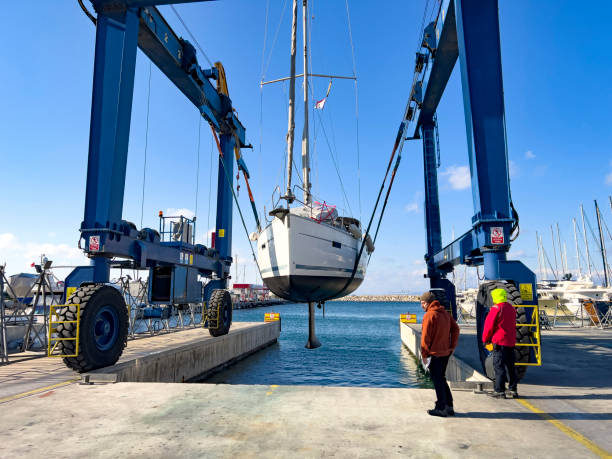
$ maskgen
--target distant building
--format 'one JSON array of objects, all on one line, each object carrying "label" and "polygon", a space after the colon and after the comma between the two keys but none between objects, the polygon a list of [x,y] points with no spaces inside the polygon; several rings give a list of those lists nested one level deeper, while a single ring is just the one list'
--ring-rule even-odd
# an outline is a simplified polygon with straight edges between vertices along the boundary
[{"label": "distant building", "polygon": [[254,284],[240,284],[236,283],[232,285],[231,293],[234,301],[264,301],[270,298],[270,292],[268,288],[262,285]]}]

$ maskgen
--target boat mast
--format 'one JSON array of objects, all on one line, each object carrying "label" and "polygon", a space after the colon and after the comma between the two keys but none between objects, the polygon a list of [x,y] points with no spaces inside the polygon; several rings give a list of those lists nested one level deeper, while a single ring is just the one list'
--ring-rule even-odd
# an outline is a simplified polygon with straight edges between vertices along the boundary
[{"label": "boat mast", "polygon": [[602,230],[601,219],[599,208],[596,199],[595,202],[595,206],[598,225],[600,240],[600,246],[604,271],[604,275],[605,287],[609,287],[608,268],[606,256],[606,251],[604,239]]},{"label": "boat mast", "polygon": [[304,122],[302,140],[302,164],[303,174],[304,196],[304,202],[307,206],[311,204],[311,197],[310,190],[311,186],[310,179],[309,148],[309,130],[308,113],[309,109],[308,96],[308,57],[307,14],[307,0],[303,0],[303,46],[304,50],[303,65],[303,72],[304,76],[303,83],[304,107]]},{"label": "boat mast", "polygon": [[585,221],[583,205],[581,203],[580,207],[582,220],[582,227],[584,239],[586,253],[587,261],[587,265],[589,273],[589,276],[592,278],[591,264],[589,247],[588,246],[587,234],[586,232]]},{"label": "boat mast", "polygon": [[554,234],[553,225],[550,226],[551,232],[551,237],[553,249],[553,253],[555,262],[554,270],[553,274],[554,274],[556,280],[559,280],[558,271],[560,270],[558,269],[557,256],[555,242]]},{"label": "boat mast", "polygon": [[564,260],[563,251],[560,234],[560,231],[558,221],[556,224],[557,227],[558,245],[560,259],[561,271],[560,275],[561,279],[562,279],[566,272],[565,264]]},{"label": "boat mast", "polygon": [[291,39],[291,48],[289,88],[288,122],[287,145],[287,187],[285,196],[283,198],[287,200],[288,205],[293,202],[294,198],[291,188],[292,169],[293,161],[294,135],[295,123],[294,119],[295,113],[295,79],[296,73],[295,69],[297,40],[297,0],[293,0],[292,28]]},{"label": "boat mast", "polygon": [[544,280],[545,278],[542,265],[542,257],[540,245],[540,238],[537,230],[536,232],[536,242],[537,250],[538,264],[540,276],[540,280]]},{"label": "boat mast", "polygon": [[576,224],[576,220],[577,219],[573,218],[573,225],[574,233],[575,245],[577,262],[578,266],[578,270],[579,278],[582,277],[582,271],[580,258],[578,242]]}]

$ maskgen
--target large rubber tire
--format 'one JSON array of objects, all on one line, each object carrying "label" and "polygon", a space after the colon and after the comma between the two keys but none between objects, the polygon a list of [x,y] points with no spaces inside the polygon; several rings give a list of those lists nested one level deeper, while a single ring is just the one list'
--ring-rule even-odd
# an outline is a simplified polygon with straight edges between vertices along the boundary
[{"label": "large rubber tire", "polygon": [[[485,348],[482,342],[482,336],[486,317],[493,304],[492,298],[490,292],[495,289],[502,288],[506,290],[507,294],[507,301],[513,305],[517,305],[522,304],[520,293],[513,284],[500,281],[494,281],[481,284],[479,290],[476,301],[477,341],[481,363],[486,376],[495,381],[495,374],[493,366],[491,353]],[[531,341],[533,332],[530,327],[517,327],[516,337],[517,343],[530,343]],[[529,363],[530,347],[524,346],[517,346],[515,349],[515,362]],[[529,322],[526,313],[526,309],[520,307],[515,309],[517,313],[516,322],[525,324]],[[518,379],[521,380],[527,371],[527,366],[523,365],[517,365],[516,370]]]},{"label": "large rubber tire", "polygon": [[214,329],[209,327],[209,333],[215,337],[225,335],[229,332],[232,321],[233,308],[231,296],[227,290],[219,289],[215,289],[211,294],[208,307],[209,320],[214,317],[217,307],[220,307],[220,319],[219,327]]},{"label": "large rubber tire", "polygon": [[[110,286],[102,284],[93,284],[78,288],[68,299],[66,304],[80,305],[79,344],[78,357],[67,357],[62,360],[70,368],[81,373],[116,364],[127,343],[129,321],[125,300],[118,290]],[[59,324],[56,328],[58,334],[62,337],[71,338],[76,336],[76,324]],[[76,320],[77,306],[68,306],[58,310],[59,320]],[[62,354],[75,354],[75,341],[60,341],[58,347]]]}]

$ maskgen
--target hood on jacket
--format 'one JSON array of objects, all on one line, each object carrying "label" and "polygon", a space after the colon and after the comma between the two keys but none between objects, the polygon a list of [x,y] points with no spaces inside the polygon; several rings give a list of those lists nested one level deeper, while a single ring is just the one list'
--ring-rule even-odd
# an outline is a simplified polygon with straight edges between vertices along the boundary
[{"label": "hood on jacket", "polygon": [[445,308],[436,300],[435,300],[429,304],[427,308],[427,312],[432,311],[445,311]]}]

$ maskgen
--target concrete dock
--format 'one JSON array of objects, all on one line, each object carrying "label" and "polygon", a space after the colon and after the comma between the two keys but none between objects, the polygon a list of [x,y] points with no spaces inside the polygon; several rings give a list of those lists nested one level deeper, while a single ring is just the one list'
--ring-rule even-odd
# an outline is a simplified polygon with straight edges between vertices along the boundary
[{"label": "concrete dock", "polygon": [[[501,403],[518,403],[535,415],[553,425],[567,436],[582,444],[600,457],[611,457],[612,447],[612,366],[612,330],[603,330],[595,328],[569,328],[542,331],[542,345],[543,365],[539,367],[529,367],[519,386],[520,399],[514,401],[506,400]],[[472,381],[487,379],[482,373],[482,367],[478,356],[475,327],[462,327],[458,346],[449,365],[450,380],[458,380],[452,375],[463,372]],[[403,341],[411,351],[420,340],[420,325],[399,324]],[[563,455],[561,449],[555,449],[557,453],[548,455],[558,457]],[[475,394],[474,398],[483,397]]]},{"label": "concrete dock", "polygon": [[244,357],[276,341],[280,332],[280,322],[262,323],[248,323],[234,322],[228,334],[217,338],[210,336],[207,330],[200,327],[152,336],[147,335],[134,340],[130,340],[122,356],[116,365],[83,375],[75,372],[65,366],[60,358],[41,358],[35,354],[24,354],[17,357],[11,355],[12,363],[0,367],[0,402],[73,383],[85,378],[95,381],[120,382],[184,382],[198,377]]},{"label": "concrete dock", "polygon": [[[390,389],[343,387],[186,384],[156,383],[70,384],[37,392],[23,398],[3,399],[0,427],[4,433],[0,456],[7,457],[193,457],[396,457],[610,457],[612,422],[610,371],[611,335],[607,331],[589,345],[589,336],[598,330],[575,330],[547,333],[544,339],[544,367],[530,370],[519,390],[524,398],[517,400],[495,400],[469,390],[454,390],[456,417],[443,419],[428,416],[425,411],[433,406],[434,392],[430,389]],[[590,367],[590,372],[571,371],[572,361],[585,359]],[[469,330],[463,330],[462,346],[469,345]],[[559,374],[567,377],[559,381]]]}]

